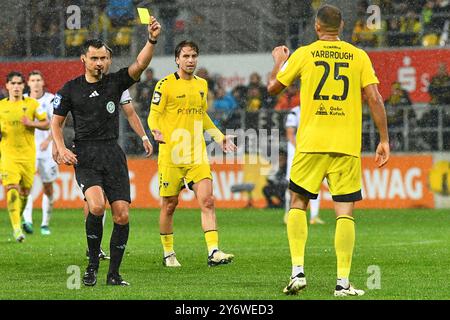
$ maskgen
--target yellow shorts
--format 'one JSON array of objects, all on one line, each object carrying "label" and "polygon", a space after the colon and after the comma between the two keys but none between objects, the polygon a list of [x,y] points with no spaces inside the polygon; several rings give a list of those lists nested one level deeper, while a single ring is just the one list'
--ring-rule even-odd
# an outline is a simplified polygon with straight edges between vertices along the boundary
[{"label": "yellow shorts", "polygon": [[194,184],[204,179],[212,179],[211,170],[209,164],[200,164],[198,165],[193,165],[182,167],[172,167],[161,165],[160,164],[158,169],[159,173],[159,193],[161,197],[177,196],[180,192],[186,185],[190,190]]},{"label": "yellow shorts", "polygon": [[12,185],[19,185],[24,188],[31,189],[33,182],[34,177],[36,170],[34,161],[29,162],[8,162],[8,164],[1,164],[1,178],[3,186]]},{"label": "yellow shorts", "polygon": [[323,179],[327,179],[330,192],[334,201],[339,202],[352,202],[362,200],[361,189],[361,158],[337,153],[298,153],[294,158],[290,178],[289,189],[310,199],[316,199]]}]

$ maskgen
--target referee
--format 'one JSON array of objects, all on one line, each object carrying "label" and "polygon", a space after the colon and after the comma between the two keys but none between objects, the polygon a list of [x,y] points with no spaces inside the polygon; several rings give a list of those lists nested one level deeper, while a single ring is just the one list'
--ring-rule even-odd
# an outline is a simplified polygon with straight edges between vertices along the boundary
[{"label": "referee", "polygon": [[[97,281],[100,247],[103,231],[102,220],[106,203],[104,193],[111,206],[114,224],[110,242],[110,263],[107,279],[107,285],[129,285],[118,273],[128,239],[129,229],[128,216],[130,199],[130,185],[126,157],[117,142],[119,131],[119,107],[122,93],[137,81],[152,59],[154,48],[161,31],[160,23],[152,16],[148,27],[149,37],[145,46],[141,51],[133,64],[114,73],[105,74],[111,50],[102,40],[95,39],[86,41],[81,54],[81,60],[85,67],[85,74],[68,82],[56,95],[54,101],[54,114],[51,125],[56,152],[53,152],[56,162],[74,166],[76,178],[89,207],[89,213],[86,222],[86,233],[89,252],[89,263],[83,278],[83,283],[87,286],[94,286]],[[70,111],[74,119],[75,140],[71,151],[65,147],[62,129],[65,119]],[[142,135],[143,143],[148,142],[148,136]]]}]

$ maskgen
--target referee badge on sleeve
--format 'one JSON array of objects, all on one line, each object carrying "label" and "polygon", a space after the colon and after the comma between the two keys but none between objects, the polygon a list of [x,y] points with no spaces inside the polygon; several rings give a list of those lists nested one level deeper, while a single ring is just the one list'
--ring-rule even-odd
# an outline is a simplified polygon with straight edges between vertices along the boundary
[{"label": "referee badge on sleeve", "polygon": [[161,95],[162,96],[160,92],[155,91],[153,96],[152,103],[156,105],[159,105],[161,99]]},{"label": "referee badge on sleeve", "polygon": [[58,109],[60,105],[61,101],[61,97],[62,99],[61,95],[57,94],[54,96],[53,103],[53,107],[54,109]]}]

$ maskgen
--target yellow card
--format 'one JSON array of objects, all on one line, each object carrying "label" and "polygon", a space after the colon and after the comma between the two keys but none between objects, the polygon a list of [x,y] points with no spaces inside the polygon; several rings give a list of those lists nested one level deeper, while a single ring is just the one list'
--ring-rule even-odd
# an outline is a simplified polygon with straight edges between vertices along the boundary
[{"label": "yellow card", "polygon": [[150,22],[150,18],[151,14],[149,9],[145,8],[137,8],[139,17],[140,19],[141,24],[149,24]]}]

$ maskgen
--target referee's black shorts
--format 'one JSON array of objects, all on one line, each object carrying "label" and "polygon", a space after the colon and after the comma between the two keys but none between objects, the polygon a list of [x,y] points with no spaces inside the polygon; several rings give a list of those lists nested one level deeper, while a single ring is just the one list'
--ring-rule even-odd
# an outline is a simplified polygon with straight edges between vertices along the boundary
[{"label": "referee's black shorts", "polygon": [[103,141],[74,142],[73,151],[77,156],[78,163],[75,167],[75,173],[77,182],[81,189],[84,195],[86,191],[93,186],[100,186],[103,190],[110,204],[118,200],[123,200],[131,203],[129,174],[126,157],[116,140],[101,140]]}]

